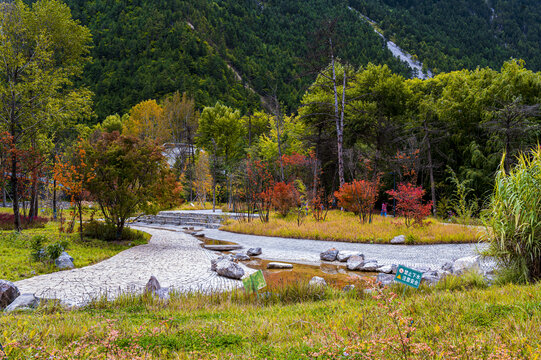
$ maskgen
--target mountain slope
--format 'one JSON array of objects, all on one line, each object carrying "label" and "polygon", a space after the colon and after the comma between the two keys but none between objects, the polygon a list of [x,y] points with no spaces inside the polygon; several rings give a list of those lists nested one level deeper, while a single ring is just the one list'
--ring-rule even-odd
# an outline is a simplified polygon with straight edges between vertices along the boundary
[{"label": "mountain slope", "polygon": [[[387,63],[395,71],[408,75],[407,67],[395,59],[369,25],[347,10],[347,2],[340,0],[272,0],[261,2],[250,0],[167,0],[145,1],[67,0],[74,16],[90,28],[94,36],[93,62],[87,69],[84,80],[96,94],[96,112],[101,120],[110,113],[126,111],[137,102],[150,98],[158,98],[176,90],[186,91],[194,96],[199,107],[220,100],[245,111],[259,106],[259,94],[265,96],[276,91],[279,99],[290,109],[295,108],[307,85],[313,81],[312,76],[303,76],[302,60],[307,54],[307,45],[311,35],[324,19],[339,17],[337,32],[345,45],[339,56],[357,66],[368,62]],[[232,66],[257,95],[235,80],[235,75],[228,65]]]}]

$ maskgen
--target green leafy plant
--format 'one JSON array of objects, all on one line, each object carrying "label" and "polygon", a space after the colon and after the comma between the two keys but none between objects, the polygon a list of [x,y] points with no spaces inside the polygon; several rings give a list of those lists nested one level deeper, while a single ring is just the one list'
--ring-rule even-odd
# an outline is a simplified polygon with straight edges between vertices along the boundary
[{"label": "green leafy plant", "polygon": [[494,191],[488,208],[484,214],[483,221],[487,229],[485,238],[490,243],[489,254],[496,257],[506,270],[507,276],[517,282],[532,282],[541,280],[541,222],[541,146],[538,146],[528,154],[519,154],[517,165],[507,173],[504,168],[504,158],[502,158],[500,168],[496,176]]},{"label": "green leafy plant", "polygon": [[455,172],[450,167],[446,170],[450,173],[450,177],[448,178],[455,188],[453,198],[450,202],[450,207],[455,211],[457,223],[465,224],[469,224],[473,222],[474,215],[478,209],[478,205],[476,199],[468,199],[469,195],[474,191],[468,186],[471,181],[470,179],[460,180]]}]

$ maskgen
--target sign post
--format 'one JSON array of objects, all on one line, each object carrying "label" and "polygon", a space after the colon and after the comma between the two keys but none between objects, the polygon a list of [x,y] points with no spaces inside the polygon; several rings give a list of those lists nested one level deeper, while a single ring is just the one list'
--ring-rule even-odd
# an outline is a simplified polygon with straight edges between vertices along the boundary
[{"label": "sign post", "polygon": [[[402,265],[399,265],[394,280],[405,285],[412,287],[416,289],[418,288],[421,282],[422,276],[422,272],[406,267]],[[404,296],[405,291],[406,287],[404,287],[402,296]]]},{"label": "sign post", "polygon": [[266,282],[263,274],[261,270],[258,270],[258,271],[249,276],[242,280],[243,282],[244,287],[247,292],[256,292],[260,289],[265,287],[266,286]]}]

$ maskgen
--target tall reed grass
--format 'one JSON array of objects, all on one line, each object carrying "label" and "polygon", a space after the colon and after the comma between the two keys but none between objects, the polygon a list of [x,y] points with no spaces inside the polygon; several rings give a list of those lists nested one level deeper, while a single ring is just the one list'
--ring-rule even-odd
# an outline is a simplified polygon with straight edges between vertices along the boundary
[{"label": "tall reed grass", "polygon": [[488,209],[484,214],[484,222],[488,230],[485,237],[490,243],[489,254],[495,256],[506,269],[505,273],[509,280],[519,282],[526,282],[537,281],[541,279],[541,145],[527,153],[520,154],[517,159],[517,164],[507,174],[504,169],[504,156],[495,180],[495,185]]}]

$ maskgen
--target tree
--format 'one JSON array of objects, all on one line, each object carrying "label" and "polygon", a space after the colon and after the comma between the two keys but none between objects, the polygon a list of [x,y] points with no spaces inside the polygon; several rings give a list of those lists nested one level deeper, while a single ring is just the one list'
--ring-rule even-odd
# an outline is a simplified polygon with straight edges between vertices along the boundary
[{"label": "tree", "polygon": [[345,183],[335,194],[336,198],[338,199],[339,205],[359,216],[359,218],[362,223],[371,222],[372,218],[372,211],[376,202],[379,188],[379,178],[375,181],[361,180],[355,180],[350,183]]},{"label": "tree", "polygon": [[213,182],[210,169],[209,158],[207,152],[203,151],[199,151],[195,164],[194,175],[194,180],[192,185],[195,189],[196,199],[201,205],[205,204],[207,198],[207,194],[211,191],[213,186]]},{"label": "tree", "polygon": [[[29,6],[20,0],[0,3],[0,19],[2,30],[0,34],[0,57],[3,64],[0,68],[0,106],[0,125],[11,135],[14,150],[29,145],[30,140],[46,130],[49,123],[56,117],[76,111],[89,101],[89,93],[83,89],[75,87],[73,82],[81,73],[88,58],[91,36],[89,30],[72,19],[69,7],[57,0],[40,0]],[[18,180],[17,175],[19,171],[18,166],[17,151],[11,151],[11,182],[15,228],[20,231]]]},{"label": "tree", "polygon": [[300,200],[300,196],[299,192],[295,187],[293,183],[278,182],[274,184],[274,186],[272,189],[272,196],[271,200],[272,204],[282,217],[286,217],[292,208],[299,206]]},{"label": "tree", "polygon": [[225,174],[229,192],[229,205],[232,201],[231,193],[231,175],[233,167],[242,157],[244,154],[243,138],[244,140],[245,130],[240,119],[240,112],[218,102],[214,107],[205,107],[203,110],[199,119],[198,140],[198,144],[212,155],[211,165],[213,174],[213,212],[215,209],[216,198],[217,168],[217,157],[221,157],[225,166]]},{"label": "tree", "polygon": [[390,190],[386,192],[388,194],[397,201],[397,212],[405,218],[405,225],[408,227],[414,225],[423,226],[423,221],[430,213],[432,205],[432,202],[423,203],[423,197],[425,193],[425,190],[410,183],[400,183],[397,190]]},{"label": "tree", "polygon": [[55,164],[54,173],[54,179],[61,185],[63,190],[70,198],[71,203],[76,207],[79,215],[79,231],[81,242],[83,239],[82,201],[88,199],[89,195],[85,188],[87,182],[92,180],[95,172],[93,168],[88,164],[86,151],[83,147],[82,139],[76,145],[65,154],[63,158],[58,157]]},{"label": "tree", "polygon": [[163,205],[159,200],[174,197],[170,179],[170,170],[162,153],[162,149],[149,139],[143,140],[131,136],[121,135],[117,132],[99,134],[97,138],[86,141],[83,147],[87,154],[88,162],[92,167],[86,167],[87,171],[92,173],[86,175],[86,188],[90,193],[92,197],[99,205],[107,222],[115,226],[118,240],[121,235],[127,219],[140,211],[147,211],[152,212]]},{"label": "tree", "polygon": [[123,124],[123,133],[129,135],[137,137],[141,139],[150,139],[160,144],[162,144],[171,138],[171,128],[164,118],[163,109],[155,100],[146,100],[134,106],[130,111],[129,118]]}]

